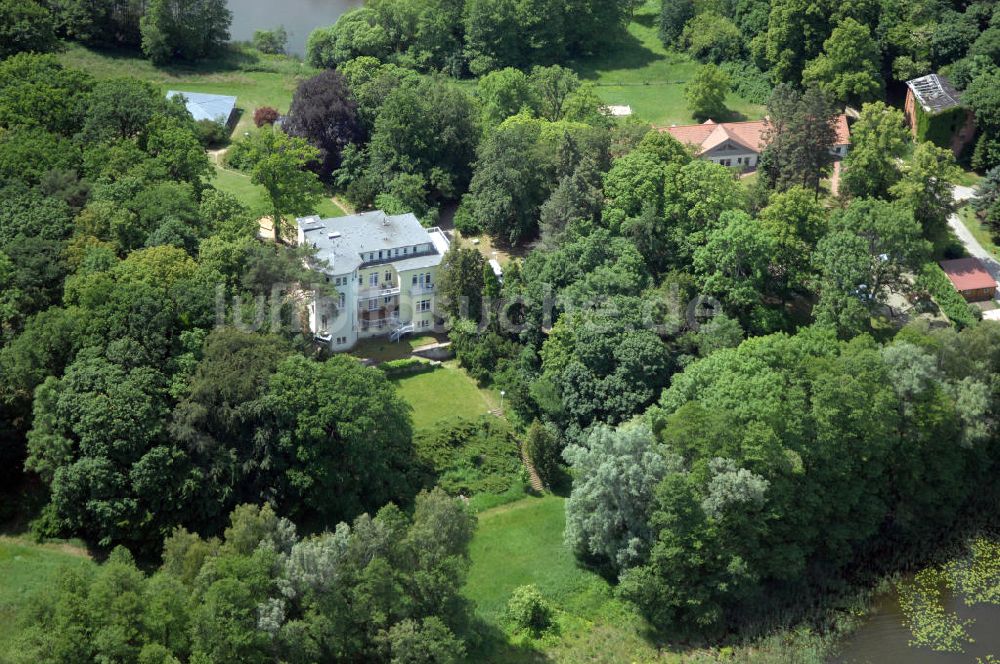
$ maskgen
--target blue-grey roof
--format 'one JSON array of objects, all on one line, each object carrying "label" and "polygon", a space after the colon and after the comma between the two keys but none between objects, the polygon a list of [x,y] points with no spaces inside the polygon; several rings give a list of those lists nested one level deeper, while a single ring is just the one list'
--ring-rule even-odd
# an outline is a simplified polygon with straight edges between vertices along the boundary
[{"label": "blue-grey roof", "polygon": [[[338,275],[351,273],[363,264],[391,263],[400,271],[437,265],[447,250],[449,241],[439,229],[425,229],[413,214],[389,215],[381,211],[370,211],[343,217],[322,219],[317,216],[301,218],[296,221],[304,243],[312,244],[317,250],[316,258],[328,264],[327,273]],[[415,255],[413,247],[429,245]],[[378,257],[379,250],[384,252],[383,259]],[[408,250],[406,254],[401,253],[404,246]]]},{"label": "blue-grey roof", "polygon": [[224,124],[228,122],[231,115],[236,106],[237,100],[236,96],[230,96],[171,90],[166,93],[168,99],[183,94],[187,109],[196,121],[211,120]]},{"label": "blue-grey roof", "polygon": [[938,113],[960,105],[961,101],[958,93],[946,77],[935,74],[930,74],[925,76],[907,81],[907,85],[925,111],[931,113]]}]

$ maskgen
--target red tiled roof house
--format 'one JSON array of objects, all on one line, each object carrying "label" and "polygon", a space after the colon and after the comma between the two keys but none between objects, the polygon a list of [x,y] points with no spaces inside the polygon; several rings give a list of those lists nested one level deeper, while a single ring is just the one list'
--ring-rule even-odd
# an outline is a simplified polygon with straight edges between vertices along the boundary
[{"label": "red tiled roof house", "polygon": [[[729,167],[734,167],[749,170],[757,166],[760,156],[766,145],[767,120],[741,122],[717,123],[710,119],[701,124],[691,125],[676,125],[658,129],[662,132],[668,132],[680,142],[694,147],[698,157]],[[840,114],[836,121],[837,141],[831,150],[836,157],[846,157],[850,142],[850,137],[846,116]]]},{"label": "red tiled roof house", "polygon": [[972,257],[941,261],[940,266],[951,281],[958,292],[968,301],[972,302],[990,300],[996,296],[997,283],[979,259]]}]

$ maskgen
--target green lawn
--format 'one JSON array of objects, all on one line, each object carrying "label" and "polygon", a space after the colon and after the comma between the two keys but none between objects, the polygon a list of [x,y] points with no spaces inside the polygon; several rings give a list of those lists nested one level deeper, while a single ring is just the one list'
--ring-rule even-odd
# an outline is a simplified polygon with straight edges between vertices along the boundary
[{"label": "green lawn", "polygon": [[520,661],[591,662],[624,663],[654,660],[657,656],[656,648],[641,636],[648,627],[632,608],[614,597],[609,583],[599,575],[578,566],[572,552],[564,545],[565,499],[554,496],[528,498],[480,514],[478,527],[471,545],[472,564],[465,590],[466,596],[476,603],[476,615],[488,625],[495,638],[503,638],[503,611],[513,589],[521,585],[535,584],[556,610],[556,629],[538,640],[525,635],[510,636],[506,647],[491,642],[482,653],[472,653],[471,661],[508,662]]},{"label": "green lawn", "polygon": [[210,182],[213,186],[222,191],[229,193],[241,201],[250,208],[253,213],[259,216],[264,216],[267,212],[268,203],[266,193],[262,187],[251,183],[249,176],[239,172],[215,165],[215,178]]},{"label": "green lawn", "polygon": [[472,379],[461,369],[451,364],[446,364],[431,372],[410,376],[393,381],[402,397],[413,407],[413,421],[415,429],[429,428],[439,421],[457,416],[473,419],[488,412],[492,406],[484,390],[480,390]]},{"label": "green lawn", "polygon": [[[681,124],[695,122],[688,111],[683,95],[684,84],[692,78],[699,64],[687,55],[666,49],[659,38],[656,25],[660,4],[657,0],[648,0],[636,12],[625,39],[599,53],[570,64],[583,79],[594,83],[601,98],[608,104],[630,105],[636,118],[658,124]],[[733,93],[727,99],[728,108],[735,113],[731,119],[760,119],[764,113],[763,106],[746,102]]]},{"label": "green lawn", "polygon": [[1000,250],[997,246],[992,235],[989,230],[985,228],[975,214],[971,206],[965,205],[959,211],[959,216],[963,223],[985,249],[995,256],[1000,256]]},{"label": "green lawn", "polygon": [[34,592],[54,582],[59,570],[66,565],[92,565],[83,548],[70,544],[37,544],[18,538],[0,536],[0,661],[4,660],[5,656],[10,650],[15,633],[17,612]]},{"label": "green lawn", "polygon": [[[210,183],[218,189],[231,194],[248,206],[252,212],[259,216],[265,216],[269,213],[267,194],[261,186],[251,183],[249,176],[241,172],[229,169],[215,164],[215,177]],[[314,213],[326,218],[343,216],[347,213],[327,194],[316,207]]]},{"label": "green lawn", "polygon": [[294,91],[299,81],[316,73],[313,69],[297,60],[284,56],[251,55],[240,52],[231,52],[223,58],[186,66],[155,67],[138,53],[117,51],[100,51],[69,43],[59,56],[63,64],[88,71],[96,78],[133,77],[151,82],[165,92],[172,89],[236,96],[241,117],[235,131],[236,135],[252,127],[253,110],[261,106],[272,106],[283,112],[287,111]]}]

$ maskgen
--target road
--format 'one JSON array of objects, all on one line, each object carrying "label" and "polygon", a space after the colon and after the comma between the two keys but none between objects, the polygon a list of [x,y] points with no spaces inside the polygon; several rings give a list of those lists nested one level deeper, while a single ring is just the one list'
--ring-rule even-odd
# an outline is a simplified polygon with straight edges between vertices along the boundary
[{"label": "road", "polygon": [[[1000,263],[994,255],[984,248],[968,229],[956,213],[949,216],[948,223],[953,232],[962,243],[969,254],[979,259],[994,279],[1000,282]],[[975,196],[974,188],[956,185],[953,190],[953,197],[960,206]],[[1000,319],[1000,310],[995,310],[991,312],[984,312],[984,318]],[[1000,302],[1000,294],[999,292],[996,300]]]}]

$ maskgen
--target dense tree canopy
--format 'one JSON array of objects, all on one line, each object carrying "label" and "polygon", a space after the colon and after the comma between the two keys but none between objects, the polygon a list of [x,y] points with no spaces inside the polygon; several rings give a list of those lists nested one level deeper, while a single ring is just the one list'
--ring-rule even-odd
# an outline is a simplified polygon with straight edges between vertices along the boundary
[{"label": "dense tree canopy", "polygon": [[126,549],[115,548],[107,562],[95,570],[65,570],[51,590],[37,598],[24,615],[14,662],[72,662],[87,659],[119,658],[131,661],[189,661],[240,662],[346,660],[456,663],[465,650],[456,634],[464,625],[465,602],[459,592],[468,566],[468,547],[476,519],[458,502],[439,490],[419,496],[412,517],[392,505],[312,537],[299,536],[293,523],[276,515],[269,506],[242,505],[232,512],[223,539],[205,539],[180,528],[165,538],[163,563],[153,575],[144,575]]},{"label": "dense tree canopy", "polygon": [[[837,342],[830,330],[812,329],[791,337],[780,335],[747,341],[737,349],[719,351],[680,374],[648,416],[656,438],[635,425],[595,434],[588,448],[567,450],[566,457],[580,474],[568,505],[571,527],[566,536],[585,553],[609,564],[622,574],[621,593],[639,603],[657,624],[674,629],[710,630],[739,619],[740,611],[760,609],[838,574],[853,553],[877,540],[905,545],[948,525],[961,503],[975,491],[962,478],[977,461],[976,444],[963,443],[963,404],[955,395],[969,389],[965,371],[991,366],[997,347],[997,328],[953,334],[915,327],[901,340],[882,349],[864,336],[849,343]],[[993,350],[966,363],[943,360],[956,351],[983,343]],[[626,464],[629,491],[621,491],[621,474],[607,471],[616,464]],[[995,415],[980,410],[981,416],[992,422]],[[614,477],[614,489],[601,484]]]},{"label": "dense tree canopy", "polygon": [[318,173],[325,179],[339,166],[341,153],[348,144],[360,141],[364,134],[357,111],[357,105],[351,94],[343,75],[333,70],[326,71],[299,84],[282,128],[290,134],[306,139],[319,150]]},{"label": "dense tree canopy", "polygon": [[214,54],[229,40],[229,27],[232,21],[232,13],[224,0],[151,0],[140,21],[141,44],[143,52],[156,64],[162,64],[175,59],[186,60],[198,60]]}]

